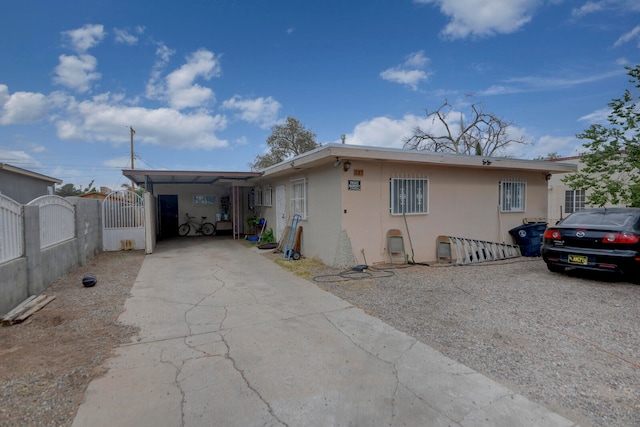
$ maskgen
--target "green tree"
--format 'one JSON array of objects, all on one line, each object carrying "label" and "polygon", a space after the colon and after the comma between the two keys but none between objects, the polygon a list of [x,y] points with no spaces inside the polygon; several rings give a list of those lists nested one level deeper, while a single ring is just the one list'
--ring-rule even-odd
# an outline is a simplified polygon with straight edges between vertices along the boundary
[{"label": "green tree", "polygon": [[491,113],[484,112],[480,103],[472,104],[470,108],[470,113],[466,120],[462,113],[454,115],[454,107],[446,100],[438,109],[432,112],[426,111],[427,117],[432,119],[432,123],[439,123],[440,133],[437,131],[425,130],[419,127],[414,128],[412,135],[404,139],[404,148],[466,155],[476,155],[489,156],[503,154],[504,148],[513,143],[527,144],[523,137],[512,139],[509,134],[509,128],[513,126],[513,122],[508,122]]},{"label": "green tree", "polygon": [[69,183],[64,185],[55,191],[55,194],[62,197],[77,196],[78,196],[84,193],[81,189],[75,187],[73,183]]},{"label": "green tree", "polygon": [[94,180],[92,180],[85,188],[81,190],[83,194],[97,191],[94,185]]},{"label": "green tree", "polygon": [[627,88],[621,98],[612,100],[608,105],[611,109],[608,119],[608,125],[592,124],[583,134],[578,134],[577,138],[589,141],[582,145],[588,150],[581,158],[583,166],[580,171],[568,175],[562,180],[572,188],[587,190],[587,204],[598,206],[604,206],[608,204],[624,204],[628,206],[640,207],[640,132],[638,127],[640,123],[640,92],[640,64],[633,67],[626,67],[633,88]]},{"label": "green tree", "polygon": [[[146,191],[144,188],[138,187],[133,190],[133,192],[134,192],[140,196],[142,197]],[[120,186],[125,190],[132,191],[132,185],[130,184],[124,183]]]},{"label": "green tree", "polygon": [[256,170],[265,168],[281,162],[289,158],[320,147],[320,145],[315,140],[316,136],[312,131],[307,129],[296,119],[291,117],[287,117],[285,124],[272,126],[272,134],[268,137],[266,142],[270,149],[270,151],[264,155],[258,155],[253,163],[248,164],[253,170]]},{"label": "green tree", "polygon": [[76,187],[74,184],[70,183],[64,185],[55,191],[55,194],[62,197],[77,196],[87,193],[97,191],[94,185],[94,179],[85,187]]}]

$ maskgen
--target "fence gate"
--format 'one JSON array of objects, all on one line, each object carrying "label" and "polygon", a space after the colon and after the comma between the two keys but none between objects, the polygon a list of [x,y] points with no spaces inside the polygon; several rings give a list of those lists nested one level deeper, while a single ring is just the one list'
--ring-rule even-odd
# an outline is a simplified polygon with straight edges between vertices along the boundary
[{"label": "fence gate", "polygon": [[126,190],[111,192],[103,201],[103,249],[106,251],[113,251],[133,249],[145,249],[145,227],[144,204],[143,198],[134,192]]}]

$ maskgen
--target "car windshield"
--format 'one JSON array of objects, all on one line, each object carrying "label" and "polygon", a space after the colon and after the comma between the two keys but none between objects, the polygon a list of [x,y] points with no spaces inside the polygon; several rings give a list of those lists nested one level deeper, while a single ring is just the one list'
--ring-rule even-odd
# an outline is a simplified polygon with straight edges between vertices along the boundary
[{"label": "car windshield", "polygon": [[621,228],[627,228],[632,227],[634,223],[638,220],[638,212],[622,212],[616,211],[612,212],[608,211],[597,211],[595,212],[577,212],[569,216],[563,221],[562,225],[573,226],[607,226]]}]

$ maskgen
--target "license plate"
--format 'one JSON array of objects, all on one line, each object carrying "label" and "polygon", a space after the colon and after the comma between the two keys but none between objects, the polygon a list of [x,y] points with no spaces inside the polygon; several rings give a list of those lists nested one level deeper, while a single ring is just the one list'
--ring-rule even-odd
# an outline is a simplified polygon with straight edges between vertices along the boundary
[{"label": "license plate", "polygon": [[589,264],[588,263],[588,258],[587,256],[575,255],[569,255],[568,258],[568,262],[572,264],[585,265]]}]

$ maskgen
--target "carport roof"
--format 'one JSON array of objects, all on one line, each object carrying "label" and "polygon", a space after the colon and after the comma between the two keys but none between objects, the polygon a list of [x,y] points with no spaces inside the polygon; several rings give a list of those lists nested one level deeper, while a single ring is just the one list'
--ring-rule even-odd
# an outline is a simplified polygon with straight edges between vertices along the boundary
[{"label": "carport roof", "polygon": [[246,181],[252,178],[261,176],[262,172],[242,172],[220,171],[186,171],[164,170],[154,170],[126,169],[122,171],[124,176],[138,185],[179,184],[211,184],[220,181]]}]

